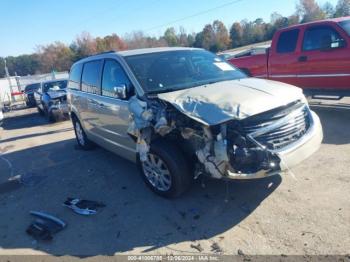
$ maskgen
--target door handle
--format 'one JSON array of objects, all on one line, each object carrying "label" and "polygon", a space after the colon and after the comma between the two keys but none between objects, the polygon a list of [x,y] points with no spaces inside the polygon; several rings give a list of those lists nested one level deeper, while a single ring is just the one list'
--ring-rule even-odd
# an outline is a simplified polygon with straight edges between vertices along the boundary
[{"label": "door handle", "polygon": [[308,57],[306,56],[300,56],[298,59],[299,62],[306,62],[308,59]]}]

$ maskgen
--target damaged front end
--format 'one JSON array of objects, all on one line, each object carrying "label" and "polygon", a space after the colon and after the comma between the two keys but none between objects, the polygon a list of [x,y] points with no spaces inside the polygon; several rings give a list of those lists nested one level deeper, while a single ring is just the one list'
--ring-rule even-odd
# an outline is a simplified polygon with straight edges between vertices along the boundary
[{"label": "damaged front end", "polygon": [[62,91],[56,94],[53,92],[49,93],[49,99],[50,99],[48,103],[48,110],[49,114],[53,116],[56,119],[58,119],[62,117],[66,117],[65,118],[69,116],[69,111],[68,107],[67,98],[66,92],[62,92]]},{"label": "damaged front end", "polygon": [[250,179],[264,177],[281,173],[305,159],[317,150],[322,140],[322,129],[317,115],[310,111],[308,105],[299,99],[286,105],[277,108],[240,119],[231,117],[231,119],[219,123],[211,124],[200,121],[190,115],[180,111],[176,106],[156,96],[146,97],[143,101],[135,96],[129,100],[129,109],[131,113],[131,119],[128,132],[135,140],[141,161],[146,161],[153,140],[161,138],[175,141],[182,149],[183,153],[191,159],[196,159],[193,169],[195,178],[202,174],[219,179],[227,178],[234,179]]}]

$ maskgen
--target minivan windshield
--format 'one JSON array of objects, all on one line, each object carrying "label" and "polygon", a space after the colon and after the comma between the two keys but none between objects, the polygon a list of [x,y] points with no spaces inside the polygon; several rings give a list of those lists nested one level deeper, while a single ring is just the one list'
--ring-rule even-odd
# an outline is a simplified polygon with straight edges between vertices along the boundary
[{"label": "minivan windshield", "polygon": [[350,36],[350,19],[348,20],[346,20],[339,22],[340,26],[346,31],[349,36]]},{"label": "minivan windshield", "polygon": [[246,78],[245,74],[231,65],[227,63],[217,56],[209,52],[202,50],[182,50],[178,51],[173,51],[150,53],[138,55],[127,56],[124,58],[144,90],[148,93],[161,93],[179,90],[207,84],[216,83],[216,82]]}]

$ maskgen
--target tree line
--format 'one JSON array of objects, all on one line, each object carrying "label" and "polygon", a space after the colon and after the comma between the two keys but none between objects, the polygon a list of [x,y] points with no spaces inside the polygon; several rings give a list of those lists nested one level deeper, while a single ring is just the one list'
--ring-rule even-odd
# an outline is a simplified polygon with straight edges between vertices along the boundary
[{"label": "tree line", "polygon": [[[200,47],[211,51],[216,52],[269,40],[271,39],[276,31],[282,28],[297,24],[323,19],[346,16],[350,16],[350,0],[339,0],[335,6],[328,2],[321,6],[314,0],[300,0],[293,15],[285,17],[275,12],[271,16],[270,21],[266,23],[263,19],[258,18],[253,21],[244,20],[239,22],[234,22],[229,29],[219,19],[207,25],[198,33],[187,33],[184,27],[180,27],[178,31],[173,27],[167,28],[162,36],[156,37],[147,36],[143,31],[137,31],[127,34],[123,37],[113,34],[102,37],[93,37],[87,32],[81,33],[69,46],[61,42],[56,42],[46,45],[39,46],[33,54],[28,54],[16,56],[9,56],[5,58],[10,75],[17,75],[22,76],[55,71],[67,71],[74,62],[84,57],[101,52],[112,50],[116,51],[129,49],[170,46]],[[4,62],[4,58],[0,58],[0,77],[5,77]]]}]

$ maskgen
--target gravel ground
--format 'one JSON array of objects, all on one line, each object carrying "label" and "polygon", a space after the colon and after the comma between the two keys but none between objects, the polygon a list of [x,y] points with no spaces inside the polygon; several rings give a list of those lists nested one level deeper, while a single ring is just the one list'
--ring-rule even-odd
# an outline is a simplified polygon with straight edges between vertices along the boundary
[{"label": "gravel ground", "polygon": [[[125,254],[232,254],[242,253],[247,254],[303,255],[322,254],[348,254],[350,247],[350,99],[328,103],[313,101],[312,108],[320,116],[324,130],[324,141],[319,151],[293,170],[294,175],[279,176],[253,181],[228,183],[212,180],[198,181],[189,192],[179,199],[167,200],[154,195],[144,184],[137,171],[135,165],[101,148],[91,151],[82,151],[77,148],[71,123],[68,121],[50,124],[33,109],[18,110],[6,114],[7,118],[0,132],[0,255],[25,254],[44,254],[82,256]],[[32,220],[30,210],[42,210],[57,216],[67,222],[67,228],[56,234],[51,242],[36,242],[24,232]],[[68,196],[102,201],[107,205],[98,214],[89,217],[79,216],[61,205]],[[24,177],[25,184],[19,184],[7,179],[19,175]]]}]

